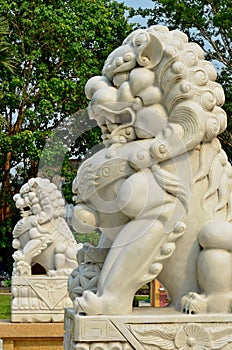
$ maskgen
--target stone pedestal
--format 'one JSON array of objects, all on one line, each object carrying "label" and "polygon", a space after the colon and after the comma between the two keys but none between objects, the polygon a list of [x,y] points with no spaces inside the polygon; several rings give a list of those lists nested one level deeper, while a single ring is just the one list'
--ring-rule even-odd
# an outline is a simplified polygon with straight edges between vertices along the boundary
[{"label": "stone pedestal", "polygon": [[232,349],[232,315],[226,314],[220,314],[188,315],[180,313],[171,308],[144,308],[140,307],[134,309],[133,313],[128,315],[109,315],[91,316],[77,315],[74,309],[66,309],[65,314],[65,326],[64,349],[69,350],[127,350],[131,349],[140,350],[228,350]]},{"label": "stone pedestal", "polygon": [[41,323],[38,327],[38,323],[13,323],[8,320],[3,320],[5,321],[0,321],[0,340],[2,340],[2,344],[3,348],[1,348],[1,341],[0,344],[0,349],[7,350],[63,350],[63,323]]},{"label": "stone pedestal", "polygon": [[44,275],[35,275],[33,276],[13,276],[12,281],[12,294],[11,317],[11,322],[63,322],[64,316],[64,308],[73,305],[68,295],[67,288],[67,277],[57,276],[51,277]]}]

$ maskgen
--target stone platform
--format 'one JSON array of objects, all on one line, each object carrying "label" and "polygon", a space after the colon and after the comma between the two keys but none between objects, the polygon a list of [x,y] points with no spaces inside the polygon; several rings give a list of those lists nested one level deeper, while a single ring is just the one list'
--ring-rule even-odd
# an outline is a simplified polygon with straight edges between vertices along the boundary
[{"label": "stone platform", "polygon": [[159,308],[141,307],[134,309],[133,313],[128,315],[113,315],[89,316],[79,315],[72,309],[66,309],[65,314],[65,325],[64,348],[66,350],[150,350],[232,350],[232,315],[228,314],[216,314],[188,315],[180,313],[171,308]]},{"label": "stone platform", "polygon": [[3,341],[3,350],[63,350],[63,323],[12,323],[9,321],[0,321],[0,337]]}]

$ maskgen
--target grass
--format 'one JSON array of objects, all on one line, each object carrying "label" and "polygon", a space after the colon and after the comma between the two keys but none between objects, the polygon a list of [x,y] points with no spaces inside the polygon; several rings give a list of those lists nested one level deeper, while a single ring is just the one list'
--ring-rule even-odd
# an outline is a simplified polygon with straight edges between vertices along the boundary
[{"label": "grass", "polygon": [[149,296],[150,295],[136,295],[134,296],[133,305],[134,307],[138,307],[139,305],[139,301],[143,301],[148,300]]},{"label": "grass", "polygon": [[10,319],[11,317],[11,295],[9,294],[1,294],[0,297],[0,319]]},{"label": "grass", "polygon": [[76,232],[73,233],[75,238],[76,239],[78,243],[88,243],[94,246],[98,246],[97,245],[99,241],[100,235],[98,232],[93,231],[93,232],[87,234],[83,234]]}]

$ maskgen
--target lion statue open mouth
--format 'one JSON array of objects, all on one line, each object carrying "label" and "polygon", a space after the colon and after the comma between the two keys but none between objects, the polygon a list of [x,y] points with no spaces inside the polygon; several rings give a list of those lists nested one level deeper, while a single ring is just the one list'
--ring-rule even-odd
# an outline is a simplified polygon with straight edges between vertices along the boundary
[{"label": "lion statue open mouth", "polygon": [[[144,284],[156,278],[165,286],[172,304],[177,309],[186,313],[231,312],[232,304],[232,221],[231,167],[217,137],[226,127],[226,115],[221,107],[225,101],[222,87],[216,81],[216,73],[212,65],[204,59],[204,52],[197,44],[189,42],[184,33],[161,26],[154,26],[147,29],[139,29],[129,35],[120,47],[111,53],[104,65],[102,76],[90,78],[86,86],[86,95],[91,101],[88,108],[90,118],[96,119],[102,131],[105,148],[83,163],[79,169],[73,185],[76,203],[72,224],[80,232],[90,232],[97,227],[102,231],[98,247],[85,246],[79,253],[79,266],[69,277],[69,289],[77,309],[88,314],[123,314],[131,312],[134,294]],[[80,274],[86,278],[90,270],[94,276],[95,290],[90,286],[79,294]],[[98,265],[98,273],[89,268]]]}]

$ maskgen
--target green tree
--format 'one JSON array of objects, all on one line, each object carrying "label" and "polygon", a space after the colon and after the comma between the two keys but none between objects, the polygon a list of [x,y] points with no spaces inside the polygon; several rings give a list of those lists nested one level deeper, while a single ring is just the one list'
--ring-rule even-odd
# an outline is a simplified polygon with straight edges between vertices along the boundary
[{"label": "green tree", "polygon": [[[7,22],[5,18],[1,17],[0,18],[0,70],[4,67],[12,72],[13,72],[14,68],[14,60],[9,49],[9,47],[6,39],[9,34],[9,30]],[[5,120],[1,114],[0,115],[0,131],[5,123]]]},{"label": "green tree", "polygon": [[[218,73],[218,80],[222,85],[225,91],[226,101],[224,107],[228,116],[228,130],[221,135],[221,139],[223,146],[232,162],[232,29],[232,4],[231,0],[152,0],[155,3],[153,8],[144,10],[140,8],[137,13],[148,18],[148,26],[159,24],[165,25],[172,29],[180,29],[190,37],[191,41],[196,42],[205,50],[206,58],[212,62]],[[136,14],[135,10],[131,10],[131,16]]]},{"label": "green tree", "polygon": [[[8,44],[7,39],[10,33],[6,19],[2,17],[0,17],[0,70],[4,68],[12,73],[14,72],[14,67],[15,61]],[[0,249],[1,255],[1,261],[7,262],[6,261],[8,260],[9,252],[8,253],[8,257],[1,248],[2,247],[6,246],[8,242],[7,238],[3,236],[1,240]],[[2,128],[6,125],[6,121],[0,112],[0,134],[2,130]],[[6,227],[10,228],[12,226],[10,220],[6,223]],[[2,95],[0,95],[0,100],[2,97]]]},{"label": "green tree", "polygon": [[7,36],[10,34],[8,25],[6,19],[2,17],[0,17],[0,64],[1,68],[3,65],[4,67],[12,72],[14,71],[14,59],[9,48],[7,41]]},{"label": "green tree", "polygon": [[[56,129],[63,120],[67,120],[74,112],[87,108],[87,102],[84,95],[84,87],[87,80],[92,76],[100,74],[104,60],[111,51],[120,44],[131,29],[124,15],[125,6],[114,1],[104,0],[16,0],[12,1],[1,0],[0,17],[5,17],[9,26],[8,48],[16,59],[18,63],[14,72],[3,66],[0,71],[0,113],[4,119],[0,132],[0,150],[1,154],[0,165],[0,247],[11,245],[11,235],[12,227],[18,218],[12,197],[29,178],[37,175],[39,162],[43,148],[52,130]],[[100,138],[97,129],[93,137],[91,133],[87,133],[79,139],[88,149]]]}]

